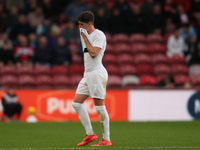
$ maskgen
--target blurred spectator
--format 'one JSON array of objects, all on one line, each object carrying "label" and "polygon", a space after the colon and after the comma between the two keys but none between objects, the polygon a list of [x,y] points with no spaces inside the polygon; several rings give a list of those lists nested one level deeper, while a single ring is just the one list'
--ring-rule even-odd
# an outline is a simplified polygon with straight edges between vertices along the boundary
[{"label": "blurred spectator", "polygon": [[36,47],[36,42],[37,38],[35,33],[31,33],[29,36],[29,38],[30,46],[34,48]]},{"label": "blurred spectator", "polygon": [[4,8],[3,4],[0,4],[0,32],[4,32],[6,28],[6,13],[4,13]]},{"label": "blurred spectator", "polygon": [[70,20],[67,25],[67,26],[63,32],[62,32],[61,36],[63,36],[67,42],[72,43],[79,43],[79,34],[77,29],[73,20]]},{"label": "blurred spectator", "polygon": [[184,40],[187,44],[189,40],[189,37],[194,37],[192,38],[196,41],[197,38],[195,30],[192,25],[191,25],[187,23],[185,24],[183,24],[181,28],[179,30],[180,35]]},{"label": "blurred spectator", "polygon": [[150,14],[153,13],[154,1],[155,0],[146,0],[146,2],[142,5],[141,9],[141,13],[144,15]]},{"label": "blurred spectator", "polygon": [[69,67],[72,61],[71,54],[69,49],[67,45],[66,44],[64,37],[59,37],[58,40],[57,44],[53,51],[53,64],[56,65],[63,65],[67,67]]},{"label": "blurred spectator", "polygon": [[170,88],[174,88],[175,86],[174,80],[171,76],[167,74],[168,75],[165,75],[164,79],[159,82],[157,86],[159,87],[163,87],[169,89]]},{"label": "blurred spectator", "polygon": [[172,57],[174,55],[181,55],[183,56],[184,45],[184,41],[183,38],[179,35],[179,31],[180,30],[176,29],[173,34],[169,37],[167,44],[167,50],[168,48],[167,55],[168,57]]},{"label": "blurred spectator", "polygon": [[189,66],[196,64],[200,64],[200,41],[199,41],[196,46],[195,50],[193,51],[192,56],[189,62]]},{"label": "blurred spectator", "polygon": [[24,8],[24,4],[23,0],[6,0],[6,9],[9,10],[10,10],[11,6],[15,5],[19,10],[23,10]]},{"label": "blurred spectator", "polygon": [[176,26],[173,22],[172,19],[173,18],[168,18],[164,21],[166,21],[165,30],[165,34],[171,33],[175,30]]},{"label": "blurred spectator", "polygon": [[11,40],[16,40],[17,36],[20,34],[25,34],[23,35],[28,36],[31,32],[32,34],[32,29],[29,23],[28,23],[25,15],[20,15],[18,19],[18,21],[16,25],[11,28],[10,36]]},{"label": "blurred spectator", "polygon": [[173,16],[176,12],[176,7],[177,7],[176,3],[173,2],[173,0],[165,0],[160,2],[162,2],[162,8],[167,18],[168,17],[173,17]]},{"label": "blurred spectator", "polygon": [[51,20],[46,18],[47,19],[43,19],[45,20],[40,24],[38,26],[36,30],[36,34],[39,35],[44,35],[48,37],[52,36],[51,35],[51,29],[52,27]]},{"label": "blurred spectator", "polygon": [[15,25],[18,19],[18,8],[17,7],[13,5],[14,6],[11,6],[10,10],[6,19],[6,23],[7,29],[10,33],[11,27],[13,27]]},{"label": "blurred spectator", "polygon": [[[187,56],[191,54],[192,54],[193,50],[194,52],[195,47],[195,43],[196,43],[194,38],[192,37],[193,36],[189,37],[188,43],[187,43],[185,48],[184,51],[184,55]],[[191,57],[187,58],[190,59],[190,58]],[[187,59],[186,60],[187,62]]]},{"label": "blurred spectator", "polygon": [[117,33],[121,33],[125,32],[125,28],[124,30],[126,24],[125,22],[125,18],[121,15],[119,10],[117,9],[113,9],[112,12],[111,17],[109,19],[109,31],[113,34]]},{"label": "blurred spectator", "polygon": [[114,5],[113,8],[114,9],[118,9],[119,10],[121,15],[125,17],[129,16],[131,13],[131,9],[127,1],[128,0],[117,0]]},{"label": "blurred spectator", "polygon": [[35,65],[41,65],[39,64],[45,65],[49,67],[51,67],[52,55],[52,49],[48,46],[47,41],[48,43],[47,39],[48,41],[47,37],[43,36],[41,36],[39,40],[39,42],[36,48],[35,47],[35,52],[34,59]]},{"label": "blurred spectator", "polygon": [[54,6],[53,5],[51,0],[41,0],[42,2],[42,9],[44,14],[46,18],[52,18],[57,15],[57,13],[54,8],[56,7]]},{"label": "blurred spectator", "polygon": [[27,0],[29,1],[25,2],[25,7],[24,12],[27,14],[31,12],[35,11],[36,7],[37,9],[38,3],[37,5],[37,0]]},{"label": "blurred spectator", "polygon": [[57,43],[58,37],[60,36],[61,32],[60,28],[56,25],[53,25],[51,29],[51,35],[48,39],[48,42],[49,46],[54,47]]},{"label": "blurred spectator", "polygon": [[16,60],[19,65],[21,64],[21,62],[25,64],[31,64],[34,53],[34,51],[33,47],[31,47],[28,43],[28,41],[26,37],[25,36],[21,36],[17,39],[19,40],[19,45],[15,46],[14,51],[14,55]]},{"label": "blurred spectator", "polygon": [[78,16],[81,12],[90,10],[86,2],[86,0],[78,0],[76,1],[71,3],[66,7],[65,12],[66,19],[71,20],[75,20],[73,21],[77,22],[77,18]]},{"label": "blurred spectator", "polygon": [[98,9],[103,9],[104,11],[105,16],[107,16],[107,18],[110,14],[109,8],[105,2],[105,0],[96,0],[92,7],[91,6],[91,10],[94,14],[95,15],[99,14],[98,13]]},{"label": "blurred spectator", "polygon": [[105,14],[104,9],[100,8],[97,10],[97,14],[95,16],[95,20],[94,24],[95,28],[102,30],[103,32],[107,32],[108,30],[108,19],[106,15]]},{"label": "blurred spectator", "polygon": [[187,13],[190,9],[190,0],[172,0],[178,5],[182,5],[184,8],[185,11],[186,9]]},{"label": "blurred spectator", "polygon": [[192,0],[190,1],[191,5],[191,11],[194,12],[200,12],[200,0]]},{"label": "blurred spectator", "polygon": [[14,57],[13,50],[8,48],[10,47],[9,46],[7,42],[4,42],[1,48],[0,49],[0,67],[4,65],[11,64],[15,63],[14,62]]},{"label": "blurred spectator", "polygon": [[2,35],[2,39],[0,41],[0,49],[2,47],[4,43],[7,43],[8,45],[9,50],[10,49],[14,48],[13,47],[12,41],[8,38],[8,35],[5,31]]},{"label": "blurred spectator", "polygon": [[29,13],[29,16],[28,14],[27,18],[32,28],[36,28],[41,22],[42,24],[43,19],[44,21],[44,16],[42,10],[42,8],[41,7],[37,7],[34,12]]},{"label": "blurred spectator", "polygon": [[144,28],[144,20],[142,15],[141,14],[140,9],[140,5],[136,5],[132,6],[132,12],[130,16],[128,17],[127,22],[127,27],[128,25],[126,33],[128,34],[137,33],[145,33]]},{"label": "blurred spectator", "polygon": [[4,110],[4,114],[5,116],[2,117],[1,120],[5,119],[3,117],[8,117],[9,119],[13,120],[14,114],[17,114],[17,120],[21,119],[20,118],[21,110],[22,110],[22,106],[19,102],[19,98],[18,97],[14,92],[14,88],[10,87],[9,87],[7,91],[8,92],[3,95],[2,102]]}]

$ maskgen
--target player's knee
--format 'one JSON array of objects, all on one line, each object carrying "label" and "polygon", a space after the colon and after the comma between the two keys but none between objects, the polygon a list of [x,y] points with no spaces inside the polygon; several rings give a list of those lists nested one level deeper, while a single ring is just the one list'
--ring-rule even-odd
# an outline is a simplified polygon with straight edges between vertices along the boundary
[{"label": "player's knee", "polygon": [[73,102],[72,101],[72,105],[75,110],[78,108],[79,108],[83,105],[81,103]]}]

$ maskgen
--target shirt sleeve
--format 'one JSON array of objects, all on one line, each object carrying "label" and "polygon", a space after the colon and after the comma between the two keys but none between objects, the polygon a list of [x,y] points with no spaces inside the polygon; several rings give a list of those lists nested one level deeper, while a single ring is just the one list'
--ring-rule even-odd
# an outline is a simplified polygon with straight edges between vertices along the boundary
[{"label": "shirt sleeve", "polygon": [[105,35],[103,34],[97,34],[94,39],[93,43],[93,47],[97,47],[102,48],[104,44],[105,40]]}]

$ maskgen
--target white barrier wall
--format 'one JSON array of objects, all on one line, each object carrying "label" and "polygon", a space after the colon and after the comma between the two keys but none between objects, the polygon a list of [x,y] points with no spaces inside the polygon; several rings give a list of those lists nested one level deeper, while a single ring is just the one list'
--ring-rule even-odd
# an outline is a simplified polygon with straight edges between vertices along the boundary
[{"label": "white barrier wall", "polygon": [[187,121],[195,119],[200,119],[200,93],[199,93],[194,90],[130,90],[129,92],[129,96],[128,117],[129,121]]}]

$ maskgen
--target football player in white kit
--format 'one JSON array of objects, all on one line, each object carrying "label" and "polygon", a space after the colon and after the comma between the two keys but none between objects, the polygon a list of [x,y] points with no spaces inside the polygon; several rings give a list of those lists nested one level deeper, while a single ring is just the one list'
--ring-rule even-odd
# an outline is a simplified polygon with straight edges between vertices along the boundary
[{"label": "football player in white kit", "polygon": [[108,74],[106,70],[102,64],[102,60],[106,46],[106,38],[104,33],[94,27],[94,17],[93,13],[89,11],[85,11],[78,16],[78,20],[79,24],[82,43],[84,55],[84,65],[85,69],[84,76],[79,83],[74,100],[72,104],[78,115],[80,120],[84,127],[86,131],[86,135],[82,142],[77,145],[79,146],[83,146],[88,144],[96,140],[97,140],[97,135],[94,133],[89,116],[86,110],[83,106],[84,101],[89,97],[93,98],[95,105],[96,110],[98,113],[103,134],[103,138],[101,139],[99,143],[90,146],[111,146],[112,144],[110,138],[109,117],[105,106],[106,86],[108,78]]}]

